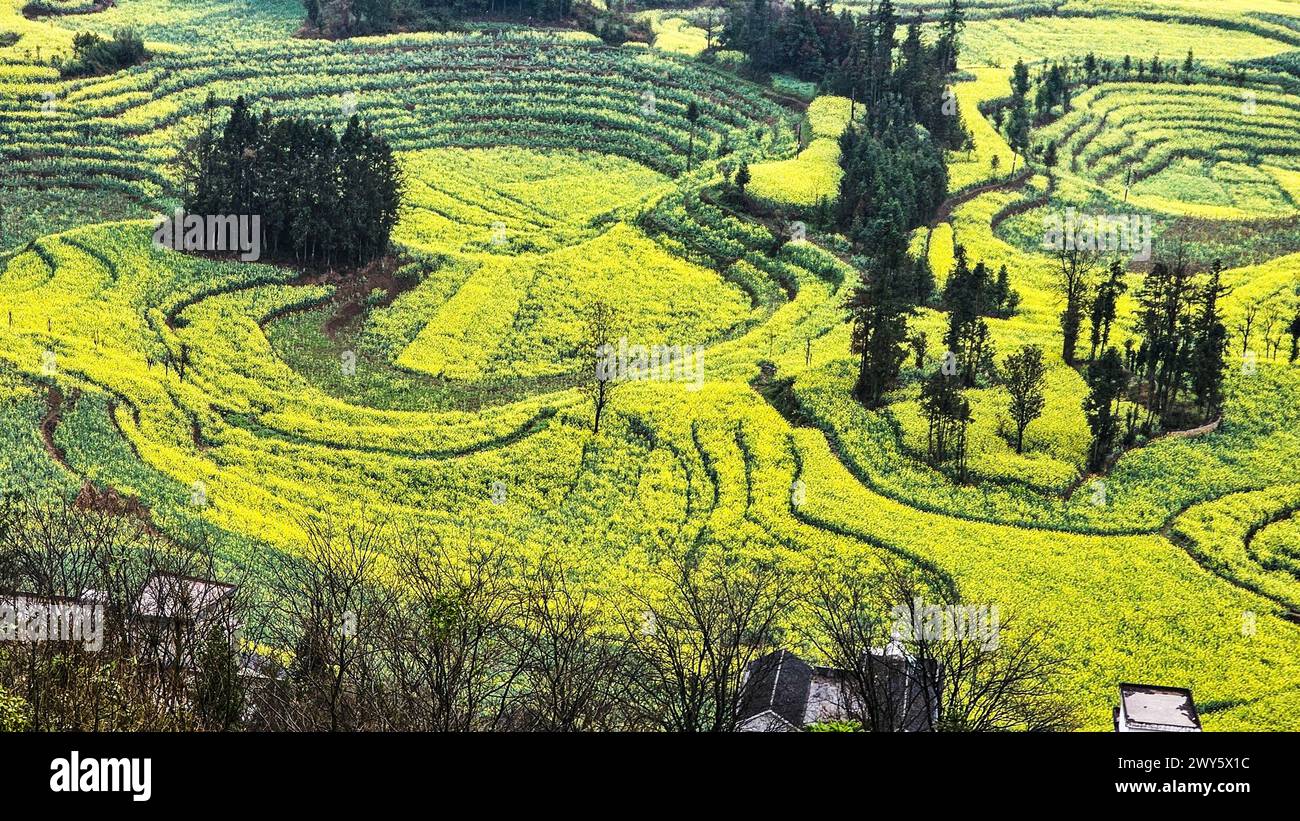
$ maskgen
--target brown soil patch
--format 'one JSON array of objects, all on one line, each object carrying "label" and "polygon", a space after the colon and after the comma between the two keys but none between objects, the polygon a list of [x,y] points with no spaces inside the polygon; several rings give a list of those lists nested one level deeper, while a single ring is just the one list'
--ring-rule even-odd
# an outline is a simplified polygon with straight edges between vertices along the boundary
[{"label": "brown soil patch", "polygon": [[[40,428],[42,441],[49,456],[65,469],[72,471],[65,454],[54,441],[54,433],[61,418],[64,397],[59,388],[52,384],[48,389],[46,401],[46,412],[41,421]],[[75,402],[75,394],[70,400]]]},{"label": "brown soil patch", "polygon": [[112,487],[99,488],[88,479],[85,479],[74,501],[74,507],[79,510],[92,511],[133,519],[139,522],[146,531],[155,534],[159,533],[153,524],[150,508],[135,497],[120,493]]}]

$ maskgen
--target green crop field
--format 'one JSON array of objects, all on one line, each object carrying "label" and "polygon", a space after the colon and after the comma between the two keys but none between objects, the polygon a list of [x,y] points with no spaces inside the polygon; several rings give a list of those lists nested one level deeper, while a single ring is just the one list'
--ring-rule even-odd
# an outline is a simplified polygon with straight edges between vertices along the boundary
[{"label": "green crop field", "polygon": [[[840,137],[865,106],[812,79],[745,72],[706,40],[695,8],[645,11],[649,42],[614,45],[571,27],[498,26],[327,39],[298,36],[304,13],[295,0],[126,0],[87,14],[23,14],[24,0],[0,0],[0,493],[74,496],[86,481],[141,501],[156,529],[181,543],[214,543],[222,570],[255,586],[276,560],[306,555],[312,521],[382,522],[459,544],[470,530],[518,555],[560,557],[584,590],[614,606],[672,544],[706,545],[791,569],[874,567],[887,556],[940,571],[972,602],[992,602],[1047,630],[1083,730],[1108,730],[1118,682],[1149,681],[1193,689],[1206,730],[1300,730],[1300,369],[1284,329],[1300,306],[1300,4],[1283,0],[971,1],[952,88],[968,143],[947,150],[945,203],[912,231],[910,248],[944,288],[959,249],[994,272],[1005,265],[1019,305],[986,323],[1000,359],[1025,344],[1045,350],[1044,411],[1015,448],[1000,381],[973,386],[964,481],[927,461],[926,373],[944,358],[948,311],[936,297],[907,319],[925,338],[879,406],[866,407],[852,395],[858,365],[845,306],[867,264],[848,233],[876,215],[833,217],[847,162]],[[1086,370],[1063,360],[1058,260],[1040,243],[1045,218],[1069,210],[1150,217],[1159,255],[1182,245],[1202,269],[1221,259],[1227,358],[1221,423],[1201,435],[1145,435],[1100,471],[1090,469]],[[185,201],[181,157],[204,122],[242,95],[256,110],[343,127],[354,113],[392,146],[405,183],[388,262],[345,279],[278,258],[247,262],[156,247],[153,224]],[[583,380],[586,311],[594,299],[614,304],[631,345],[686,345],[699,352],[696,377],[620,384],[597,434]],[[1159,59],[1180,67],[1191,49],[1198,72],[1160,82],[1118,74],[1075,89],[1067,105],[1034,121],[1025,151],[1012,146],[1005,108],[1017,59],[1036,77],[1053,61]],[[151,58],[106,74],[63,77],[51,61],[71,55],[76,32],[141,34]],[[1112,343],[1138,342],[1141,262],[1128,266]],[[779,627],[785,644],[816,657],[810,617],[796,609]],[[927,39],[937,30],[937,3],[898,2],[904,23],[925,9]],[[749,188],[734,194],[743,160]]]}]

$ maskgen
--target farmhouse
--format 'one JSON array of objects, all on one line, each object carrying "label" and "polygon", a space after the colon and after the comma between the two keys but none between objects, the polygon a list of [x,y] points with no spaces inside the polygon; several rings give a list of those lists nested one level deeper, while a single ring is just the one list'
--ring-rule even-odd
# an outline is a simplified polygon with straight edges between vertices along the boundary
[{"label": "farmhouse", "polygon": [[[756,660],[747,667],[743,686],[745,690],[738,729],[744,732],[796,731],[816,723],[851,720],[861,713],[850,671],[809,664],[783,648]],[[938,675],[925,675],[922,663],[893,648],[870,653],[864,666],[874,682],[874,694],[868,711],[879,728],[913,732],[932,730],[937,720],[937,697]],[[926,688],[933,696],[926,699]]]},{"label": "farmhouse", "polygon": [[1114,723],[1116,732],[1201,732],[1201,724],[1190,689],[1153,685],[1121,683],[1119,705],[1114,708]]},{"label": "farmhouse", "polygon": [[0,591],[0,639],[24,641],[76,641],[95,651],[102,649],[106,616],[112,615],[120,620],[135,646],[153,651],[153,661],[169,666],[179,663],[185,670],[193,667],[192,649],[215,628],[224,631],[233,642],[236,625],[230,609],[237,586],[229,584],[156,571],[145,581],[134,601],[124,608],[112,608],[107,594],[97,590],[86,590],[76,596],[45,596],[22,592]]},{"label": "farmhouse", "polygon": [[138,628],[161,653],[161,661],[168,665],[178,662],[187,670],[196,666],[191,654],[215,630],[222,631],[232,642],[238,625],[233,618],[232,607],[236,586],[220,582],[156,571],[143,585],[134,608]]},{"label": "farmhouse", "polygon": [[226,583],[168,573],[157,572],[151,575],[142,587],[136,603],[136,614],[146,618],[194,621],[204,621],[218,617],[229,602],[237,587]]}]

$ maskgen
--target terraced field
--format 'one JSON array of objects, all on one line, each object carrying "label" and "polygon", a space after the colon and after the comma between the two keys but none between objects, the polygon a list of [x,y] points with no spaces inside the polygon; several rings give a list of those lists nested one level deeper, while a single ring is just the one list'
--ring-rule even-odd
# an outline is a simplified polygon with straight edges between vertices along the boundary
[{"label": "terraced field", "polygon": [[662,54],[618,52],[582,35],[538,38],[524,35],[415,35],[334,43],[298,40],[249,45],[244,58],[234,67],[220,47],[159,54],[145,65],[112,76],[55,83],[45,69],[0,99],[0,111],[11,133],[0,155],[11,187],[30,199],[25,208],[43,208],[69,190],[107,190],[156,210],[167,211],[176,193],[171,161],[203,116],[206,101],[226,106],[241,94],[285,113],[343,122],[352,112],[384,124],[384,133],[398,150],[411,151],[442,147],[526,146],[532,149],[576,149],[623,157],[672,176],[685,170],[690,134],[683,115],[688,99],[704,100],[694,145],[700,156],[714,156],[725,132],[739,149],[752,142],[775,156],[793,153],[793,120],[754,89],[732,90],[725,74]]},{"label": "terraced field", "polygon": [[1300,104],[1294,96],[1218,86],[1197,85],[1152,87],[1126,83],[1107,83],[1083,93],[1074,101],[1074,110],[1041,134],[1064,147],[1058,167],[1103,187],[1112,197],[1120,198],[1131,185],[1128,200],[1137,209],[1190,214],[1217,219],[1252,218],[1295,213],[1300,195],[1300,148],[1293,137],[1300,124]]},{"label": "terraced field", "polygon": [[[598,595],[641,576],[666,544],[710,542],[802,569],[897,556],[941,569],[971,601],[996,603],[1050,629],[1088,729],[1107,729],[1117,681],[1159,681],[1194,687],[1207,729],[1300,729],[1300,548],[1300,368],[1281,357],[1231,369],[1228,410],[1218,430],[1200,437],[1163,437],[1125,454],[1104,477],[1085,475],[1084,380],[1060,359],[1053,258],[1000,230],[1056,205],[1125,202],[1130,208],[1224,223],[1293,216],[1300,196],[1296,98],[1272,87],[1252,88],[1253,114],[1242,116],[1242,89],[1213,85],[1100,83],[1032,137],[1059,143],[1058,164],[1008,176],[1017,157],[980,106],[1009,95],[1007,63],[1093,50],[1113,56],[1154,47],[1225,61],[1279,54],[1300,43],[1295,3],[1226,3],[1255,10],[1231,25],[1223,3],[1160,2],[1179,22],[1105,18],[1099,4],[972,3],[957,97],[972,143],[949,157],[951,201],[914,243],[943,282],[959,243],[973,259],[1008,268],[1022,303],[1015,317],[988,321],[999,352],[1032,342],[1048,350],[1047,411],[1018,455],[1005,437],[1002,392],[972,391],[971,482],[959,485],[925,463],[919,370],[908,365],[886,408],[868,412],[849,395],[854,366],[842,304],[858,277],[842,238],[826,234],[781,244],[776,222],[732,208],[712,195],[724,161],[750,160],[755,199],[796,216],[839,189],[838,143],[848,101],[823,95],[805,110],[784,105],[756,83],[664,48],[611,47],[572,33],[406,34],[334,42],[292,39],[292,4],[247,0],[249,26],[216,37],[208,13],[190,10],[168,23],[173,0],[124,0],[101,15],[31,21],[0,6],[0,28],[22,35],[0,51],[0,116],[7,222],[0,251],[0,477],[6,490],[74,490],[87,478],[143,500],[159,528],[184,540],[212,538],[229,566],[252,570],[303,551],[306,523],[332,517],[396,521],[455,543],[471,530],[521,553],[560,555]],[[240,94],[276,111],[340,123],[355,110],[398,149],[408,188],[394,240],[401,253],[401,288],[386,280],[350,314],[336,281],[266,264],[217,261],[153,247],[149,217],[178,203],[174,162],[211,99],[223,106]],[[701,346],[702,383],[643,381],[622,385],[601,436],[591,435],[588,403],[574,386],[584,304],[599,297],[619,305],[633,339]],[[105,29],[136,23],[157,53],[147,64],[106,76],[63,81],[34,55],[68,47],[72,29]],[[1300,254],[1226,270],[1228,326],[1254,305],[1292,306],[1300,286]],[[927,363],[941,358],[945,315],[927,307],[911,323],[928,334]],[[789,383],[787,401],[770,401],[754,384],[770,368]],[[1046,19],[1043,7],[1079,15]],[[795,644],[803,623],[784,625]]]},{"label": "terraced field", "polygon": [[1223,28],[1213,20],[1179,22],[1171,20],[1155,24],[1139,15],[1101,16],[1093,4],[1079,4],[1080,16],[1030,18],[1023,20],[1007,17],[971,21],[969,28],[970,57],[977,62],[1008,66],[1018,59],[1030,61],[1079,57],[1092,52],[1096,57],[1120,60],[1126,55],[1147,60],[1154,54],[1175,62],[1190,50],[1207,60],[1231,60],[1272,56],[1294,48],[1296,32],[1284,29],[1268,29],[1266,34],[1245,25],[1240,30]]}]

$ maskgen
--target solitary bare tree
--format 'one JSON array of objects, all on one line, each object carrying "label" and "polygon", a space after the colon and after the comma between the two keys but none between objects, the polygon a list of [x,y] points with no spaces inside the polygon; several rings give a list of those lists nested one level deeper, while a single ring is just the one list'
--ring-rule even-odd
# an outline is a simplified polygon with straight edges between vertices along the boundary
[{"label": "solitary bare tree", "polygon": [[615,307],[603,299],[596,299],[586,310],[581,356],[583,362],[579,388],[591,400],[593,407],[593,434],[599,435],[602,418],[617,385],[619,376],[614,347],[620,321],[619,314]]},{"label": "solitary bare tree", "polygon": [[632,649],[625,684],[652,726],[674,732],[722,732],[734,730],[746,695],[746,671],[751,662],[773,648],[777,627],[792,608],[794,588],[790,574],[778,565],[745,557],[743,547],[734,550],[702,546],[691,549],[676,549],[650,572],[651,584],[629,587],[624,594],[623,624]]}]

